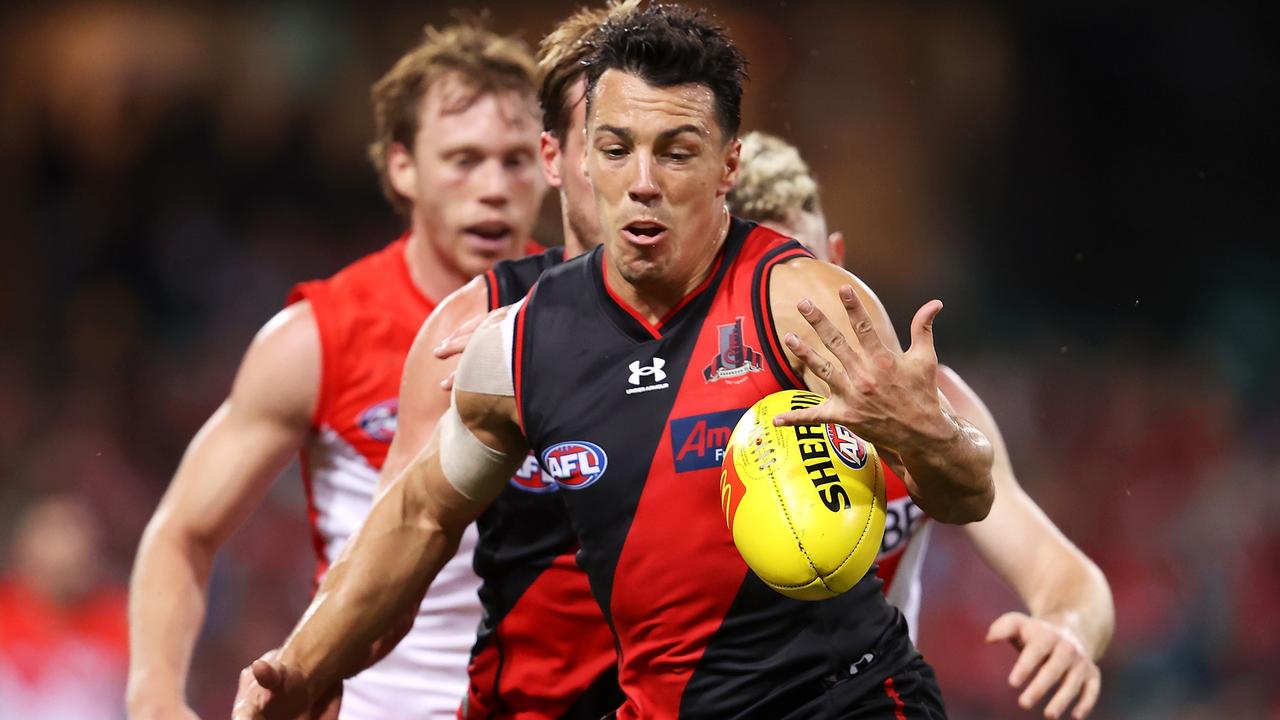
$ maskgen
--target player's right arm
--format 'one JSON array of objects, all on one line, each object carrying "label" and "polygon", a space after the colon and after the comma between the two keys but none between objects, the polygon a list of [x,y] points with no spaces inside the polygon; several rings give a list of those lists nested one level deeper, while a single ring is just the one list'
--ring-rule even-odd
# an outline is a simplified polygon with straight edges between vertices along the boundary
[{"label": "player's right arm", "polygon": [[166,493],[144,532],[135,561],[130,589],[130,663],[127,702],[130,718],[194,718],[185,703],[184,692],[190,660],[205,614],[207,587],[214,556],[221,545],[255,508],[270,485],[306,439],[319,390],[321,352],[319,335],[309,304],[302,301],[283,310],[262,328],[244,356],[229,396],[191,441]]},{"label": "player's right arm", "polygon": [[328,572],[310,606],[274,660],[257,660],[250,669],[254,679],[238,696],[232,716],[240,720],[293,717],[341,679],[359,670],[368,659],[369,647],[422,598],[437,573],[456,550],[464,530],[502,490],[529,451],[517,421],[509,364],[505,360],[500,327],[491,321],[478,329],[461,360],[453,402],[427,445],[376,500],[366,520]]}]

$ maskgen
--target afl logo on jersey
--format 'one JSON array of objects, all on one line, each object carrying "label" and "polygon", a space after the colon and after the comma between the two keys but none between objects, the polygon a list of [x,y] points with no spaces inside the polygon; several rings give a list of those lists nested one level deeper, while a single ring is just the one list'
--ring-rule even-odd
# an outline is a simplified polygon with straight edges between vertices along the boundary
[{"label": "afl logo on jersey", "polygon": [[537,493],[555,492],[558,488],[554,481],[543,472],[535,456],[531,453],[526,458],[524,463],[511,479],[510,483],[516,488],[523,491]]},{"label": "afl logo on jersey", "polygon": [[543,469],[555,482],[559,487],[572,490],[583,489],[595,483],[604,473],[607,467],[607,456],[599,446],[586,441],[572,441],[559,443],[548,448],[542,453],[541,463]]},{"label": "afl logo on jersey", "polygon": [[827,437],[836,455],[844,464],[853,469],[860,469],[867,463],[868,454],[865,442],[851,431],[842,425],[828,423],[825,427]]},{"label": "afl logo on jersey", "polygon": [[373,439],[384,442],[391,442],[397,429],[398,399],[392,398],[378,403],[364,410],[359,416],[357,421],[362,430]]}]

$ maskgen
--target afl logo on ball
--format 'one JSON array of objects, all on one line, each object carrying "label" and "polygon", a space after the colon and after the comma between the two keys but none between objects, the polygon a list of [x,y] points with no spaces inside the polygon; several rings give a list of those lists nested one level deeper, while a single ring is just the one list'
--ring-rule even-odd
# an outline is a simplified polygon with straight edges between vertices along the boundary
[{"label": "afl logo on ball", "polygon": [[586,441],[573,441],[556,444],[546,449],[542,454],[541,463],[544,471],[562,488],[573,490],[583,489],[595,483],[604,473],[607,467],[607,456],[599,446]]},{"label": "afl logo on ball", "polygon": [[364,410],[358,417],[358,424],[365,433],[375,440],[391,443],[397,428],[398,399],[392,398],[378,403]]},{"label": "afl logo on ball", "polygon": [[835,454],[844,464],[853,469],[860,469],[867,463],[868,454],[865,442],[851,431],[842,425],[828,423],[825,427],[827,437]]}]

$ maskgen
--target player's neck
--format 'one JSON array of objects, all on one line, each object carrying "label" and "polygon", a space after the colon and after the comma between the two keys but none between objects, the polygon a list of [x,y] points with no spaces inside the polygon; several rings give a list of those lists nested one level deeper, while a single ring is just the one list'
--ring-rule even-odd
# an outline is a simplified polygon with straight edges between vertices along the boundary
[{"label": "player's neck", "polygon": [[422,227],[415,223],[405,247],[405,258],[411,280],[419,291],[433,302],[438,303],[465,284],[471,279],[438,253],[435,244],[430,241]]},{"label": "player's neck", "polygon": [[562,217],[564,257],[567,260],[578,256],[586,252],[588,248],[584,244],[577,236],[572,227],[566,212]]}]

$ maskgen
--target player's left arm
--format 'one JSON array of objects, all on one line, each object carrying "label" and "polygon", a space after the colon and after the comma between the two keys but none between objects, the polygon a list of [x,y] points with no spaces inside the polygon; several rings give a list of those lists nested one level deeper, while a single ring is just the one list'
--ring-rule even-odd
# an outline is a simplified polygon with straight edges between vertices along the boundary
[{"label": "player's left arm", "polygon": [[483,276],[478,276],[446,298],[430,315],[420,329],[408,353],[402,375],[397,416],[397,429],[380,473],[378,493],[394,480],[427,445],[440,418],[449,407],[450,395],[441,385],[456,369],[459,359],[455,356],[439,357],[435,349],[450,338],[456,329],[473,319],[483,319],[488,308],[487,287]]},{"label": "player's left arm", "polygon": [[904,479],[915,503],[940,522],[961,524],[981,520],[989,511],[994,498],[991,444],[981,431],[953,411],[937,387],[938,362],[933,344],[932,323],[942,304],[937,299],[925,304],[912,319],[912,346],[903,352],[883,307],[865,284],[842,268],[808,258],[800,258],[774,268],[770,278],[771,310],[792,366],[810,388],[828,397],[821,405],[779,415],[776,422],[789,425],[828,422],[844,424],[877,447],[897,454],[908,472]]},{"label": "player's left arm", "polygon": [[1085,718],[1096,703],[1100,687],[1100,673],[1095,661],[1102,657],[1114,629],[1114,610],[1109,586],[1100,569],[1064,536],[1017,482],[1003,438],[993,416],[977,394],[952,369],[941,367],[938,384],[957,412],[968,418],[991,440],[995,455],[992,474],[998,489],[990,514],[982,521],[963,528],[985,561],[1021,598],[1030,613],[1010,612],[999,617],[989,628],[987,642],[1009,641],[1020,653],[1009,677],[1011,687],[1024,687],[1018,703],[1027,710],[1052,694],[1044,712],[1047,718],[1059,718],[1078,697],[1072,717]]}]

